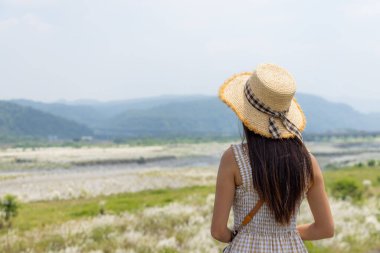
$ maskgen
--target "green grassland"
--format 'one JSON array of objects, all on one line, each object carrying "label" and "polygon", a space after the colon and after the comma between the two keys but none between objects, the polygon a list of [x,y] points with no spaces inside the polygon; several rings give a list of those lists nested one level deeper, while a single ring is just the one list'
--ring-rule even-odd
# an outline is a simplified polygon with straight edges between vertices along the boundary
[{"label": "green grassland", "polygon": [[[182,202],[189,195],[197,196],[197,199],[201,199],[211,193],[214,193],[215,186],[191,186],[193,187],[158,189],[160,190],[149,190],[133,193],[125,193],[106,196],[100,196],[93,198],[82,198],[67,200],[41,201],[21,204],[19,213],[14,222],[15,227],[21,230],[26,230],[32,228],[65,221],[78,218],[95,216],[99,214],[99,203],[105,200],[105,210],[112,213],[131,212],[147,207],[160,206],[176,201]],[[325,183],[328,193],[337,182],[348,179],[356,182],[359,188],[363,188],[366,196],[376,194],[380,199],[380,167],[351,167],[337,170],[328,170],[324,172]],[[362,180],[371,180],[372,186],[367,192],[362,185]]]},{"label": "green grassland", "polygon": [[[40,201],[20,204],[18,215],[13,219],[12,226],[22,234],[33,229],[42,229],[46,226],[51,225],[58,225],[68,221],[94,217],[99,215],[103,212],[111,214],[119,214],[124,212],[135,213],[148,207],[155,207],[164,206],[173,202],[186,203],[191,196],[192,204],[201,204],[208,195],[214,193],[215,189],[214,185],[208,186],[198,186],[170,189],[149,190],[133,193],[125,193],[106,196],[100,196],[92,198],[83,198],[68,200]],[[361,196],[357,201],[353,201],[353,204],[360,205],[364,203],[368,197],[374,197],[380,199],[380,166],[355,166],[332,170],[328,170],[324,171],[325,184],[327,191],[331,194],[337,194],[333,192],[337,185],[355,185],[354,190],[361,192]],[[305,242],[310,252],[318,253],[321,252],[334,252],[330,249],[317,247],[311,242]],[[375,247],[380,247],[379,243],[375,244],[366,245],[364,249],[359,247],[353,247],[353,252],[367,252],[362,250],[369,250]],[[42,253],[50,238],[46,241],[39,246]],[[371,181],[371,187],[365,187],[362,182],[366,180]],[[0,230],[0,235],[4,235],[7,231],[4,228]],[[111,233],[107,230],[100,230],[95,233]],[[54,241],[63,238],[51,238]],[[353,191],[348,191],[349,195]],[[104,206],[99,205],[103,202]]]},{"label": "green grassland", "polygon": [[[331,194],[334,188],[339,182],[351,182],[357,186],[358,191],[362,192],[363,197],[362,199],[364,200],[369,197],[375,196],[380,198],[380,166],[375,166],[371,167],[367,166],[357,167],[359,166],[355,166],[332,170],[328,170],[324,171],[324,176],[326,188]],[[362,183],[369,180],[371,183],[371,187],[366,188],[366,186]]]},{"label": "green grassland", "polygon": [[324,177],[325,183],[327,188],[329,188],[336,182],[343,179],[348,178],[353,180],[359,184],[360,184],[365,180],[369,180],[372,182],[372,186],[376,188],[380,188],[380,167],[367,167],[369,166],[361,167],[354,166],[352,167],[348,167],[335,170],[328,170],[324,171]]},{"label": "green grassland", "polygon": [[193,186],[189,187],[169,189],[147,190],[134,193],[125,193],[106,196],[100,196],[93,198],[81,198],[69,200],[40,201],[21,204],[19,212],[13,222],[13,226],[19,230],[24,231],[36,228],[41,228],[47,225],[57,224],[65,222],[70,220],[97,216],[100,212],[100,203],[104,200],[104,209],[106,213],[118,214],[124,212],[135,212],[147,207],[162,206],[171,202],[182,202],[190,195],[196,198],[196,202],[204,199],[209,193],[213,192],[214,186]]}]

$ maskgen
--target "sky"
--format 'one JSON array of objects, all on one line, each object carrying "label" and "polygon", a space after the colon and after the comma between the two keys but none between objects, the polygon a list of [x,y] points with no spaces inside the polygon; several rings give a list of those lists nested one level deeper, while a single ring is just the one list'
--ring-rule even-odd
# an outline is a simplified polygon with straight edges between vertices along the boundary
[{"label": "sky", "polygon": [[94,99],[104,101],[129,99],[165,95],[193,94],[216,95],[221,84],[233,74],[245,71],[252,71],[259,63],[274,63],[286,68],[296,79],[298,92],[318,95],[330,100],[349,104],[359,111],[366,112],[380,111],[380,1],[376,0],[296,0],[234,0],[109,0],[105,1],[91,0],[0,0],[0,99],[24,98],[48,102],[60,100]]}]

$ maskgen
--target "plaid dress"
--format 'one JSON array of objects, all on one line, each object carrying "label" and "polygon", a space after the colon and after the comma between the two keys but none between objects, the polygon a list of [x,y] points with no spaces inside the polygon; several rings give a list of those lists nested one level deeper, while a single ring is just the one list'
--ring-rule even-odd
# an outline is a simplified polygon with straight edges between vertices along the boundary
[{"label": "plaid dress", "polygon": [[[281,225],[276,222],[265,202],[250,222],[240,230],[238,234],[228,246],[229,250],[225,252],[236,253],[250,253],[254,252],[267,253],[294,252],[308,252],[296,228],[296,215],[291,218],[290,225],[286,226]],[[247,146],[242,147],[242,144],[231,144],[237,163],[238,163],[243,182],[236,189],[233,205],[234,225],[234,230],[239,226],[244,218],[255,205],[259,198],[257,193],[253,188],[251,171],[251,167],[249,163],[248,151]],[[304,193],[303,198],[306,197]]]}]

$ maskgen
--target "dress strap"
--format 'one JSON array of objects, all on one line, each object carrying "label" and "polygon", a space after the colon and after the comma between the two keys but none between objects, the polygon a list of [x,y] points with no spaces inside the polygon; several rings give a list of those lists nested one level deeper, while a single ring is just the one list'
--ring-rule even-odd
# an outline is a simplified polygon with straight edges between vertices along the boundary
[{"label": "dress strap", "polygon": [[247,152],[247,150],[243,150],[243,147],[241,143],[239,144],[233,144],[231,145],[238,165],[240,174],[242,179],[244,188],[248,191],[250,187],[251,177],[251,167],[248,160],[246,154],[243,152]]}]

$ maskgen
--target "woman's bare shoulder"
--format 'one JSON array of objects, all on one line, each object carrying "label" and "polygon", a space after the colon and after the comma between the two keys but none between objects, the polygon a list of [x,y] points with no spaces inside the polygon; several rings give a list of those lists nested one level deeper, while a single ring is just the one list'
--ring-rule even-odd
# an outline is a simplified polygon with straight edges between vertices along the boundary
[{"label": "woman's bare shoulder", "polygon": [[313,176],[313,180],[312,184],[311,184],[309,189],[314,185],[319,185],[324,184],[323,175],[322,171],[319,165],[317,158],[310,152],[309,154],[311,159],[312,169]]},{"label": "woman's bare shoulder", "polygon": [[223,153],[221,158],[221,162],[225,163],[226,165],[230,164],[234,164],[233,163],[235,160],[233,148],[232,145],[234,144],[231,144]]},{"label": "woman's bare shoulder", "polygon": [[241,180],[239,177],[239,173],[238,164],[236,160],[235,154],[232,146],[234,145],[232,143],[223,153],[220,163],[220,168],[224,168],[224,169],[229,171],[229,173],[233,175],[235,180],[237,183],[238,185]]}]

